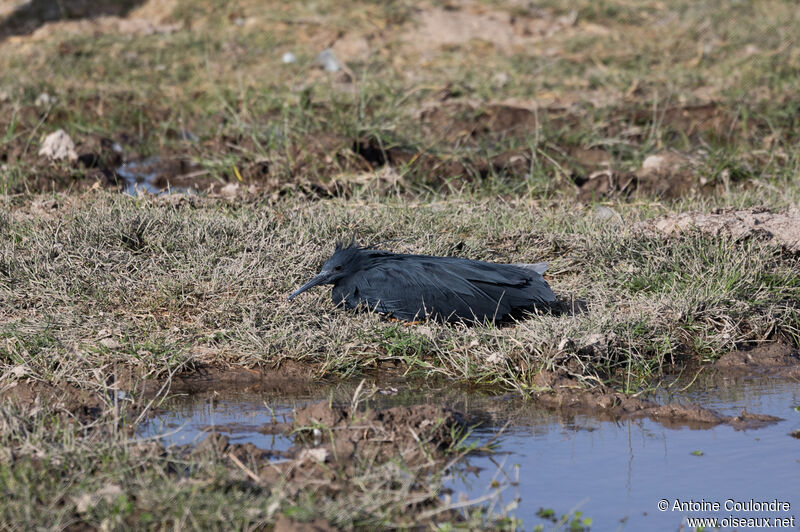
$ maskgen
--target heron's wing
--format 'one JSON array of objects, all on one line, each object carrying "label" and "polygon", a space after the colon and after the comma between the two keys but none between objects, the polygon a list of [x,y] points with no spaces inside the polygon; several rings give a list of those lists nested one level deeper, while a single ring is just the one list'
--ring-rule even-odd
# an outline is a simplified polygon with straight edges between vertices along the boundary
[{"label": "heron's wing", "polygon": [[427,271],[418,264],[383,263],[355,273],[334,288],[334,299],[344,300],[349,308],[363,302],[380,312],[391,314],[398,318],[408,320],[420,319],[427,315],[439,313],[447,319],[451,314],[469,319],[473,316],[470,303],[474,298],[475,288],[466,280],[456,277],[444,278],[439,270]]},{"label": "heron's wing", "polygon": [[534,304],[553,300],[554,296],[545,282],[537,272],[509,265],[501,265],[455,258],[416,256],[394,256],[376,262],[354,274],[334,289],[334,298],[345,299],[350,307],[362,301],[381,312],[390,313],[399,318],[411,320],[431,313],[450,319],[460,318],[468,320],[502,317],[515,308],[528,307]]},{"label": "heron's wing", "polygon": [[547,265],[543,263],[535,264],[498,264],[460,259],[449,259],[447,267],[449,271],[455,272],[467,279],[475,286],[488,301],[498,302],[493,311],[494,315],[488,312],[489,305],[482,307],[487,317],[491,318],[504,316],[516,308],[526,308],[538,304],[551,302],[555,300],[555,296],[541,274],[546,269]]}]

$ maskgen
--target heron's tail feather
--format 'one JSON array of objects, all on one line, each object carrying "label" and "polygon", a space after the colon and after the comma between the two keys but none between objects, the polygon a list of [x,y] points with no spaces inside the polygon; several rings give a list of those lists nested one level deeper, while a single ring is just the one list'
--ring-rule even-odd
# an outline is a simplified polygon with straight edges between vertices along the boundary
[{"label": "heron's tail feather", "polygon": [[532,264],[522,263],[514,263],[511,265],[518,267],[528,270],[531,270],[535,272],[543,275],[548,268],[549,264],[545,262]]}]

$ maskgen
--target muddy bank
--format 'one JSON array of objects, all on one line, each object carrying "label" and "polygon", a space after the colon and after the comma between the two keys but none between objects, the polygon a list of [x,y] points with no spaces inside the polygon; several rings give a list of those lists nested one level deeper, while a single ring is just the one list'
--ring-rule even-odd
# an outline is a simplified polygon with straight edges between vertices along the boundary
[{"label": "muddy bank", "polygon": [[[44,404],[54,406],[84,423],[90,422],[115,410],[136,417],[144,410],[151,414],[160,411],[157,403],[165,396],[217,392],[255,393],[267,400],[282,400],[293,397],[319,398],[322,393],[345,401],[356,387],[354,381],[343,387],[339,381],[327,383],[313,377],[317,368],[312,364],[284,361],[279,367],[254,369],[198,364],[166,379],[142,380],[122,367],[110,373],[103,384],[93,383],[80,387],[67,383],[58,385],[26,378],[24,367],[9,371],[0,382],[0,401],[8,401],[24,408],[32,408]],[[534,389],[533,399],[537,404],[569,414],[587,414],[603,420],[631,419],[648,417],[667,427],[683,426],[700,429],[726,424],[738,429],[758,428],[780,419],[743,411],[740,416],[726,416],[690,403],[663,404],[618,392],[605,385],[587,387],[565,373],[542,371],[533,378]],[[785,379],[800,379],[800,356],[797,349],[787,344],[773,342],[743,350],[733,351],[723,356],[712,365],[691,369],[722,378],[748,376],[767,376]],[[422,417],[436,418],[436,411],[422,410],[413,411],[369,411],[360,417],[363,427],[372,427],[370,434],[378,438],[385,423],[404,425],[409,433],[417,433],[428,424],[421,421]],[[298,426],[326,425],[347,434],[347,422],[356,415],[345,408],[327,409],[318,404],[296,412]],[[371,371],[369,396],[382,395],[386,389],[393,395],[403,390],[416,388],[415,381],[402,378],[393,372]],[[329,451],[336,447],[350,454],[362,454],[357,441],[350,439],[348,444],[334,442]],[[402,443],[403,438],[386,432],[384,440]],[[273,426],[268,434],[278,430]]]},{"label": "muddy bank", "polygon": [[542,390],[533,394],[534,399],[538,404],[570,414],[586,414],[605,420],[635,419],[645,417],[649,418],[668,428],[687,427],[693,429],[705,429],[724,424],[729,425],[738,430],[757,429],[781,421],[782,418],[743,411],[738,416],[724,416],[712,410],[690,403],[677,403],[662,404],[617,392],[602,384],[588,390],[567,375],[543,371],[535,379],[535,385]]},{"label": "muddy bank", "polygon": [[[534,392],[534,400],[543,405],[568,413],[588,414],[603,419],[617,420],[647,417],[667,427],[684,427],[702,429],[724,424],[732,426],[736,430],[755,429],[778,422],[782,418],[743,411],[738,416],[724,416],[712,410],[689,403],[659,404],[653,401],[617,392],[604,385],[599,385],[589,389],[581,385],[573,378],[562,373],[542,371],[533,380],[540,391]],[[712,365],[693,369],[699,371],[707,370],[714,378],[723,379],[728,377],[763,376],[794,380],[800,378],[800,356],[797,349],[785,343],[773,342],[748,349],[732,351],[723,356]]]},{"label": "muddy bank", "polygon": [[288,396],[301,395],[310,390],[321,387],[321,383],[311,378],[314,373],[314,365],[285,360],[279,367],[253,369],[233,366],[221,367],[205,364],[199,364],[189,370],[183,371],[173,376],[168,383],[161,381],[143,382],[145,395],[152,395],[166,384],[171,393],[195,393],[218,389],[223,390],[228,389],[256,389],[268,395],[276,393]]},{"label": "muddy bank", "polygon": [[780,343],[769,343],[746,350],[733,351],[719,358],[713,365],[714,372],[722,377],[755,376],[761,375],[789,379],[800,379],[800,352],[795,348],[789,345]]},{"label": "muddy bank", "polygon": [[95,420],[113,408],[116,400],[118,406],[121,402],[123,407],[127,407],[127,394],[118,394],[117,390],[111,389],[104,395],[64,383],[57,386],[49,383],[22,379],[0,381],[0,403],[12,403],[18,407],[28,409],[44,406],[50,407],[62,412],[69,418],[85,424]]}]

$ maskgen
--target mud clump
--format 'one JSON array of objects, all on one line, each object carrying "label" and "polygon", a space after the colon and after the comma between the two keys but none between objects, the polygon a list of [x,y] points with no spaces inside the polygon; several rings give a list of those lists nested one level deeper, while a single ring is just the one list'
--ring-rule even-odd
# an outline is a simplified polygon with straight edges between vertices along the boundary
[{"label": "mud clump", "polygon": [[[356,462],[384,462],[400,457],[407,466],[420,466],[431,465],[456,443],[455,436],[467,426],[461,413],[431,405],[399,406],[383,410],[354,410],[349,407],[332,405],[325,401],[310,405],[295,412],[293,425],[275,422],[258,429],[263,433],[283,432],[287,435],[294,435],[295,445],[286,451],[262,450],[250,444],[231,444],[226,436],[213,432],[190,452],[194,457],[215,458],[233,455],[245,463],[256,463],[277,457],[287,458],[285,462],[273,463],[263,472],[262,480],[277,480],[276,476],[287,475],[290,481],[300,473],[328,476],[329,467],[351,473],[355,470]],[[318,464],[331,466],[315,471]]]},{"label": "mud clump", "polygon": [[644,195],[668,198],[678,198],[700,190],[705,184],[698,178],[696,170],[697,162],[687,155],[675,152],[663,152],[648,156],[643,162],[641,168],[637,173],[637,192]]},{"label": "mud clump", "polygon": [[56,386],[42,381],[30,381],[23,379],[16,379],[7,385],[2,387],[0,394],[0,402],[9,402],[27,410],[36,408],[41,405],[48,405],[69,415],[70,418],[86,423],[93,421],[101,416],[108,406],[110,399],[102,397],[95,393],[67,384]]},{"label": "mud clump", "polygon": [[800,211],[794,209],[782,212],[776,212],[763,208],[751,208],[742,210],[724,209],[715,209],[709,213],[700,213],[696,212],[668,215],[653,221],[640,224],[642,230],[670,236],[677,236],[695,231],[710,236],[730,236],[737,240],[760,238],[772,241],[791,253],[800,253]]},{"label": "mud clump", "polygon": [[[444,466],[448,451],[457,443],[456,439],[466,425],[460,413],[430,405],[400,406],[382,410],[363,410],[320,402],[295,411],[294,425],[278,427],[287,435],[294,435],[295,445],[286,451],[263,450],[251,444],[232,444],[224,434],[212,433],[194,448],[186,445],[185,452],[195,460],[210,461],[225,460],[243,472],[253,482],[262,486],[279,486],[292,497],[312,485],[318,494],[335,499],[351,497],[353,484],[357,479],[369,477],[379,471],[385,471],[381,483],[388,482],[384,475],[412,477],[420,481],[434,468]],[[440,504],[433,494],[413,503],[424,506]]]},{"label": "mud clump", "polygon": [[601,419],[615,420],[626,419],[649,418],[669,428],[687,427],[693,429],[705,429],[724,424],[730,425],[737,430],[755,429],[780,421],[778,417],[742,412],[739,416],[731,417],[722,415],[712,410],[694,404],[676,403],[661,405],[651,401],[616,392],[605,386],[599,386],[593,389],[585,389],[571,378],[551,372],[543,371],[536,377],[535,384],[543,390],[535,394],[536,401],[547,407],[559,410],[592,415]]},{"label": "mud clump", "polygon": [[324,450],[326,456],[342,462],[356,458],[385,460],[398,455],[407,463],[416,464],[427,462],[430,458],[453,445],[453,429],[465,427],[464,418],[456,412],[428,405],[421,405],[410,407],[400,406],[382,410],[354,411],[346,407],[330,406],[324,402],[309,406],[296,412],[295,423],[300,441],[321,443],[318,449]]},{"label": "mud clump", "polygon": [[797,349],[785,344],[777,343],[772,343],[741,351],[733,351],[724,355],[717,360],[713,366],[715,371],[723,376],[758,375],[767,375],[786,378],[800,378],[800,354]]},{"label": "mud clump", "polygon": [[556,129],[575,122],[577,118],[568,116],[569,108],[562,106],[549,106],[545,107],[535,104],[494,102],[484,103],[469,101],[454,101],[427,106],[419,112],[418,119],[422,129],[429,137],[450,142],[463,141],[471,141],[475,143],[485,138],[495,136],[505,136],[511,134],[530,135],[546,124]]}]

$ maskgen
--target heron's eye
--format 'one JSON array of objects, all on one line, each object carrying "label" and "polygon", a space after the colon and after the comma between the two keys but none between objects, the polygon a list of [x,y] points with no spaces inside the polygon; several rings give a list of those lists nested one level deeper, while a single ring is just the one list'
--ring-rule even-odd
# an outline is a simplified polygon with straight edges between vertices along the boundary
[{"label": "heron's eye", "polygon": [[340,265],[336,266],[335,266],[334,270],[336,271],[340,271],[342,268],[342,266]]}]

